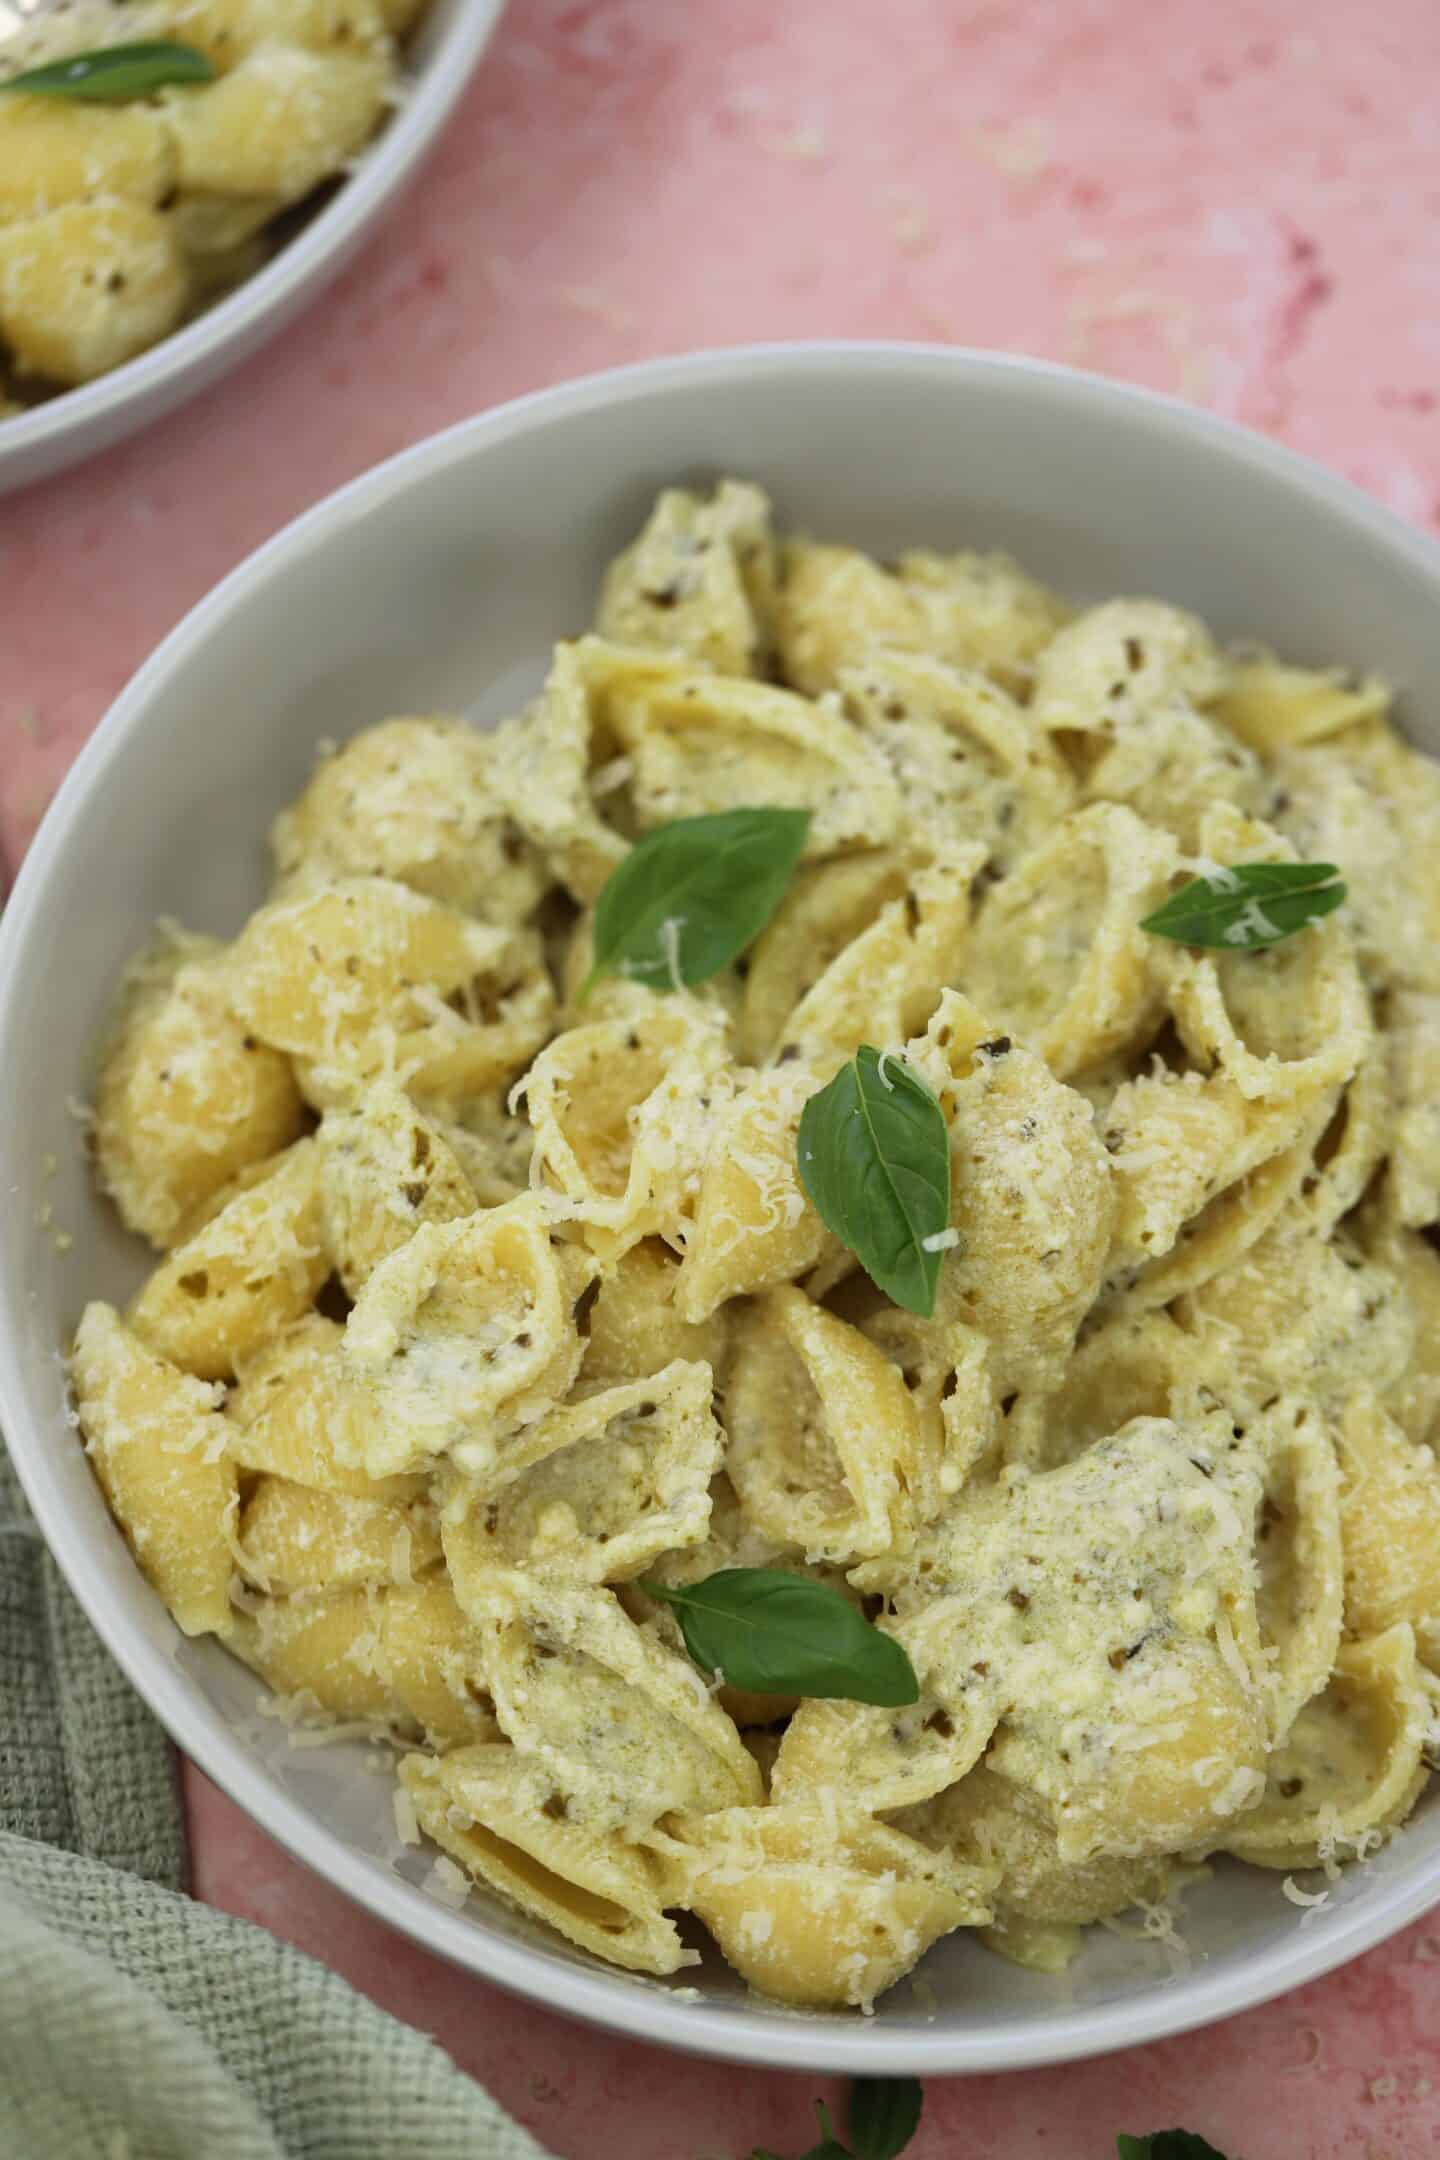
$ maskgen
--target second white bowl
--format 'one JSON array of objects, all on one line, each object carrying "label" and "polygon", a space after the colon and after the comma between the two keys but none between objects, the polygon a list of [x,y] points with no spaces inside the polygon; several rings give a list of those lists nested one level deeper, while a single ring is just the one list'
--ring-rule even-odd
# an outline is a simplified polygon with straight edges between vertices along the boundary
[{"label": "second white bowl", "polygon": [[362,155],[352,176],[302,230],[261,269],[217,304],[134,360],[89,383],[64,392],[18,417],[0,419],[0,495],[38,481],[121,440],[202,390],[264,343],[337,276],[412,174],[446,122],[499,19],[506,0],[435,0],[408,50],[406,99],[380,137]]}]

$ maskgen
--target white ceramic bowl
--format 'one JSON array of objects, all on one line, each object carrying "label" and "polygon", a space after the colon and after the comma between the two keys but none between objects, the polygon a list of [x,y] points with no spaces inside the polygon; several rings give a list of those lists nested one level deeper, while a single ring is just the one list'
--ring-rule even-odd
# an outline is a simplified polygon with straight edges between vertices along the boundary
[{"label": "white ceramic bowl", "polygon": [[1079,596],[1148,591],[1194,606],[1225,635],[1262,635],[1296,658],[1381,668],[1403,687],[1403,718],[1440,750],[1440,551],[1343,483],[1266,442],[1171,402],[1054,368],[946,350],[835,345],[725,352],[624,370],[518,402],[416,447],[319,505],[240,568],[159,648],[98,729],[41,827],[0,930],[0,1195],[0,1418],[48,1541],[102,1638],[181,1746],[274,1836],[362,1904],[463,1966],[578,2015],[675,2045],[741,2059],[838,2071],[945,2073],[1054,2061],[1152,2038],[1219,2017],[1307,1980],[1382,1939],[1440,1897],[1440,1797],[1375,1862],[1347,1873],[1324,1909],[1297,1911],[1273,1875],[1226,1867],[1187,1900],[1188,1968],[1172,1972],[1164,1951],[1101,1931],[1064,1980],[1022,1974],[961,1936],[948,1940],[868,2019],[790,2014],[751,1999],[712,1956],[690,1992],[603,1969],[477,1895],[457,1913],[417,1888],[429,1861],[396,1841],[388,1780],[365,1773],[352,1750],[291,1751],[281,1727],[256,1715],[257,1682],[214,1645],[184,1642],[140,1577],[109,1517],[66,1417],[60,1351],[87,1295],[127,1296],[145,1259],[94,1194],[68,1101],[86,1094],[94,1044],[122,966],[159,914],[229,933],[261,896],[266,824],[304,780],[320,736],[343,737],[391,712],[462,708],[491,721],[537,684],[552,640],[586,622],[599,572],[665,482],[735,471],[766,483],[785,521],[890,553],[904,543],[999,545]]},{"label": "white ceramic bowl", "polygon": [[92,383],[64,392],[22,416],[0,420],[0,495],[44,478],[124,438],[188,399],[256,349],[335,278],[411,175],[450,115],[503,10],[505,0],[435,0],[407,51],[405,100],[379,138],[362,154],[355,171],[325,207],[255,275],[213,307],[145,353]]}]

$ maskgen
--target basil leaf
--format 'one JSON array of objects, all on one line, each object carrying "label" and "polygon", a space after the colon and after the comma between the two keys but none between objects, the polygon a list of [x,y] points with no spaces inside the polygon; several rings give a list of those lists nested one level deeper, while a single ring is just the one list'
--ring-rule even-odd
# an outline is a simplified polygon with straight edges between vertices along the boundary
[{"label": "basil leaf", "polygon": [[1177,2129],[1138,2137],[1122,2135],[1117,2140],[1118,2160],[1224,2160],[1224,2156],[1197,2134]]},{"label": "basil leaf", "polygon": [[206,55],[195,47],[172,41],[144,41],[84,52],[23,72],[0,83],[0,90],[71,100],[105,102],[138,98],[166,85],[207,83],[215,80],[215,70]]},{"label": "basil leaf", "polygon": [[724,1568],[697,1583],[675,1587],[644,1579],[639,1587],[676,1610],[688,1654],[701,1669],[723,1673],[726,1683],[753,1692],[845,1700],[895,1707],[917,1702],[920,1690],[908,1656],[899,1641],[870,1624],[840,1592],[800,1575],[768,1568]]},{"label": "basil leaf", "polygon": [[1274,945],[1341,906],[1348,888],[1334,864],[1251,863],[1215,870],[1190,881],[1140,924],[1142,930],[1183,944],[1226,951],[1250,951]]},{"label": "basil leaf", "polygon": [[601,977],[618,973],[664,991],[707,980],[738,956],[766,925],[784,895],[802,852],[811,819],[807,810],[757,807],[674,821],[643,836],[607,880],[595,908],[593,964],[581,996]]},{"label": "basil leaf", "polygon": [[878,1288],[903,1308],[929,1318],[933,1312],[950,1205],[949,1136],[939,1104],[925,1082],[902,1057],[864,1045],[834,1079],[805,1104],[798,1131],[798,1166],[801,1182],[825,1225],[850,1248]]},{"label": "basil leaf", "polygon": [[857,2078],[852,2082],[849,2113],[849,2139],[855,2160],[895,2160],[915,2136],[922,2112],[923,2094],[919,2080],[908,2078]]}]

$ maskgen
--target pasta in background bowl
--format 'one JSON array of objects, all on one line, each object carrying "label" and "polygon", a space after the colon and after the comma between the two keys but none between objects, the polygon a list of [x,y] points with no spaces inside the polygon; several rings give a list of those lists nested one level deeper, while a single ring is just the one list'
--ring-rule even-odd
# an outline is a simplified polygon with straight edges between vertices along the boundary
[{"label": "pasta in background bowl", "polygon": [[[439,132],[491,34],[504,0],[427,0],[363,0],[351,11],[337,0],[178,0],[85,0],[56,13],[0,10],[0,78],[74,54],[174,40],[217,69],[216,80],[106,102],[0,93],[0,302],[0,493],[29,484],[131,433],[241,360],[339,272]],[[380,19],[405,40],[395,48]]]},{"label": "pasta in background bowl", "polygon": [[[1436,1895],[1432,1808],[1376,1849],[1417,1798],[1430,1722],[1427,1552],[1404,1531],[1429,1506],[1431,1137],[1426,1116],[1427,888],[1402,874],[1437,783],[1387,732],[1372,669],[1396,682],[1412,736],[1440,682],[1432,551],[1343,487],[1213,421],[1062,372],[911,350],[802,348],[662,364],[531,401],[423,446],[311,515],[206,603],[128,692],[63,790],[0,933],[0,1047],[20,1091],[3,1174],[23,1194],[4,1241],[0,1409],[41,1522],[103,1634],[187,1749],[293,1848],[423,1941],[565,2008],[755,2060],[937,2071],[1052,2059],[1171,2031],[1308,1977],[1398,1925]],[[921,1072],[951,1121],[953,1225],[930,1321],[883,1300],[824,1226],[783,1204],[757,1267],[734,1178],[863,1036]],[[173,1632],[107,1520],[65,1419],[57,1359],[89,1294],[126,1305],[145,1267],[90,1192],[63,1097],[85,1098],[112,988],[160,914],[188,926],[134,990],[145,1022],[102,1083],[103,1163],[132,1220],[171,1250],[125,1325],[98,1309],[81,1330],[80,1393],[124,1511],[125,1433],[163,1397],[196,1475],[144,1554],[188,1630],[221,1627],[288,1692],[336,1669],[321,1644],[367,1639],[344,1718],[400,1715],[411,1738],[399,1809],[357,1765],[366,1740],[298,1747],[233,1657]],[[670,819],[803,800],[810,850],[741,979],[675,992],[602,980],[579,1008],[561,946],[636,837]],[[906,1640],[925,1692],[912,1713],[716,1699],[638,1578],[682,1588],[718,1565],[797,1565],[804,1554]],[[1264,953],[1200,954],[1137,928],[1184,874],[1294,855],[1342,865],[1349,907]],[[156,1149],[133,1111],[165,1046],[210,1046],[227,1132]],[[650,1825],[637,1837],[626,1753],[575,1727],[615,1687],[656,1707]],[[868,2000],[943,1936],[866,2021],[802,2018],[726,1981],[677,1907],[697,1912],[755,1986],[802,2003]],[[488,1382],[453,1343],[495,1323],[494,1283],[524,1279],[536,1325]],[[867,551],[802,547],[776,589],[759,493],[714,485],[727,469],[763,479],[782,525]],[[781,1938],[794,1899],[869,1931],[798,1966]],[[346,1315],[349,1435],[315,1452]],[[214,1528],[243,1479],[239,1612]],[[811,1402],[817,1435],[787,1471],[774,1408]],[[492,741],[391,714],[466,710],[487,726],[527,705]],[[686,479],[611,578],[588,639],[595,590],[665,483]],[[566,1950],[533,1923],[557,1880],[573,1884]],[[291,966],[313,949],[341,970],[319,998]],[[285,803],[269,906],[259,836]],[[442,796],[461,815],[438,847],[423,810]],[[1065,1571],[1076,1519],[1108,1526]],[[468,1867],[512,1901],[463,1900]],[[453,1611],[488,1638],[472,1671]],[[874,1461],[910,1430],[904,1479]],[[62,987],[41,963],[52,935],[70,959]],[[580,724],[604,707],[591,778]],[[1322,594],[1345,588],[1343,650]],[[528,1068],[521,1119],[498,1098]],[[1083,1665],[1068,1727],[1055,1693]],[[1027,575],[961,553],[1002,547]],[[356,742],[313,770],[321,737]]]}]

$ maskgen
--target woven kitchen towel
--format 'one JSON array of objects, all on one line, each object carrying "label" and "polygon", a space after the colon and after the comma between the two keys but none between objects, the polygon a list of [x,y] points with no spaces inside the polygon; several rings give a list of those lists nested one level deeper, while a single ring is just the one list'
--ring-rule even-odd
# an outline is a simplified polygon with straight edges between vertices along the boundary
[{"label": "woven kitchen towel", "polygon": [[0,1444],[0,2155],[9,2160],[549,2160],[540,2147],[428,2039],[391,2019],[322,1967],[261,1931],[184,1897],[183,1824],[170,1747],[89,1628],[39,1538]]}]

